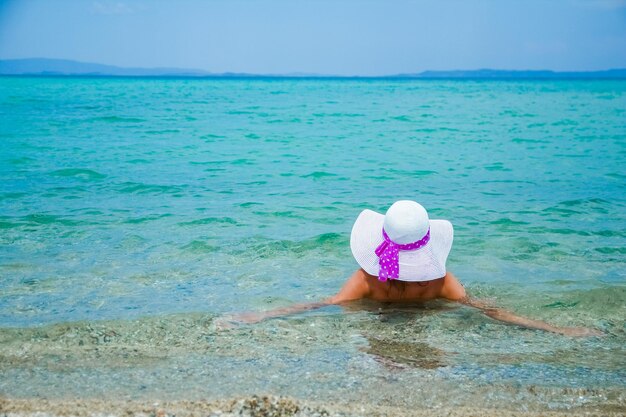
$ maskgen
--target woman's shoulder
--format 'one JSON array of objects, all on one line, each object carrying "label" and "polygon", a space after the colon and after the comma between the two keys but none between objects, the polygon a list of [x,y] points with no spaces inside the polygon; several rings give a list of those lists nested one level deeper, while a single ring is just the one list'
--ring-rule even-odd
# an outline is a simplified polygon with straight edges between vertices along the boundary
[{"label": "woman's shoulder", "polygon": [[439,297],[444,298],[450,300],[457,301],[462,299],[466,297],[466,293],[465,289],[455,275],[448,271],[444,277],[443,284],[440,293]]},{"label": "woman's shoulder", "polygon": [[349,278],[339,292],[334,296],[329,299],[329,302],[334,304],[361,299],[369,297],[371,292],[370,283],[371,274],[370,275],[362,269],[359,269]]}]

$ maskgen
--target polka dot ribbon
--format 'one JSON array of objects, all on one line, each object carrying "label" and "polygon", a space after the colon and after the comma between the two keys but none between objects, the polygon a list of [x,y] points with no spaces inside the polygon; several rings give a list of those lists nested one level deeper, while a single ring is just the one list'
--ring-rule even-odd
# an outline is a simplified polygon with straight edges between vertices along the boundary
[{"label": "polka dot ribbon", "polygon": [[375,254],[379,257],[379,266],[380,266],[378,279],[383,282],[389,279],[397,279],[399,276],[399,251],[410,251],[420,249],[428,243],[430,239],[430,228],[424,237],[418,241],[406,244],[398,244],[392,241],[383,228],[382,232],[384,240],[375,250]]}]

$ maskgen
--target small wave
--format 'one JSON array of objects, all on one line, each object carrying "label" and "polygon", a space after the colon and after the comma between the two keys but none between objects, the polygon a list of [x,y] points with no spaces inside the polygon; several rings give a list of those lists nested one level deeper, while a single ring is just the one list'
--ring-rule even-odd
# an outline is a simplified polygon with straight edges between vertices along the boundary
[{"label": "small wave", "polygon": [[528,233],[542,235],[549,233],[557,234],[562,235],[573,235],[588,236],[591,234],[587,231],[575,230],[576,229],[560,228],[536,227],[530,227],[526,229],[527,234]]},{"label": "small wave", "polygon": [[188,163],[191,165],[218,165],[227,163],[227,161],[189,161]]},{"label": "small wave", "polygon": [[84,110],[98,110],[107,109],[110,107],[105,107],[101,105],[77,105],[73,107],[75,108],[73,109]]},{"label": "small wave", "polygon": [[528,222],[520,221],[516,221],[509,218],[501,218],[499,219],[494,221],[488,222],[493,225],[506,226],[518,226],[531,224]]},{"label": "small wave", "polygon": [[97,121],[109,123],[141,123],[146,121],[145,119],[129,117],[113,116],[101,116],[103,117],[98,117],[90,119],[88,120],[91,121]]},{"label": "small wave", "polygon": [[245,158],[239,158],[241,159],[237,159],[230,162],[231,165],[252,165],[254,164],[254,160]]},{"label": "small wave", "polygon": [[269,182],[264,180],[258,180],[260,181],[243,182],[237,184],[239,185],[264,185],[268,183]]},{"label": "small wave", "polygon": [[1,193],[0,196],[0,201],[4,200],[8,200],[17,199],[25,196],[29,194],[22,192],[8,192],[6,193]]},{"label": "small wave", "polygon": [[543,234],[550,233],[564,235],[594,236],[605,237],[611,238],[614,237],[626,237],[626,231],[618,230],[591,230],[589,229],[581,230],[566,228],[535,227],[529,227],[524,230],[528,233],[535,234]]},{"label": "small wave", "polygon": [[7,229],[19,227],[21,226],[21,224],[3,220],[0,220],[0,229]]},{"label": "small wave", "polygon": [[144,132],[147,134],[154,135],[158,135],[171,134],[178,133],[181,131],[178,129],[165,129],[161,130],[151,130]]},{"label": "small wave", "polygon": [[555,205],[547,208],[541,211],[542,215],[551,214],[557,214],[563,217],[569,217],[577,214],[589,212],[603,213],[604,214],[608,213],[608,208],[611,204],[611,202],[600,198],[590,198],[586,199],[579,199],[562,201]]},{"label": "small wave", "polygon": [[435,174],[437,174],[437,171],[429,170],[409,170],[391,169],[387,169],[386,172],[396,175],[400,176],[417,177],[427,176]]},{"label": "small wave", "polygon": [[194,240],[189,243],[181,247],[186,251],[194,253],[212,253],[217,252],[222,249],[218,246],[211,245],[204,241]]},{"label": "small wave", "polygon": [[255,113],[251,111],[237,110],[234,110],[226,112],[226,114],[233,115],[248,115],[253,114]]},{"label": "small wave", "polygon": [[338,118],[347,117],[362,117],[366,115],[359,113],[351,113],[335,112],[333,113],[314,113],[313,116],[316,117],[320,118],[325,117],[340,117]]},{"label": "small wave", "polygon": [[413,121],[409,116],[403,115],[399,115],[401,116],[394,116],[390,118],[393,120],[404,122],[411,122]]},{"label": "small wave", "polygon": [[254,202],[248,202],[244,203],[241,203],[239,206],[243,208],[246,208],[254,206],[258,206],[263,205],[262,203]]},{"label": "small wave", "polygon": [[600,248],[595,248],[595,252],[596,251],[603,254],[619,254],[623,255],[626,254],[626,248],[622,247],[598,247]]},{"label": "small wave", "polygon": [[165,214],[155,215],[151,215],[138,217],[126,219],[123,223],[130,224],[136,224],[143,223],[151,221],[158,220],[162,218],[170,217],[173,215],[168,213],[167,213]]},{"label": "small wave", "polygon": [[209,134],[205,134],[201,136],[200,135],[200,139],[207,140],[207,141],[209,140],[225,138],[226,136],[221,135]]},{"label": "small wave", "polygon": [[573,126],[578,125],[578,122],[574,120],[568,119],[563,119],[556,122],[551,123],[552,126]]},{"label": "small wave", "polygon": [[497,162],[489,165],[485,165],[484,168],[489,171],[512,171],[510,168],[506,168],[503,163],[499,162]]},{"label": "small wave", "polygon": [[501,116],[507,116],[525,118],[530,118],[537,117],[537,115],[529,113],[523,113],[512,110],[506,110],[501,112],[500,113]]},{"label": "small wave", "polygon": [[35,159],[28,157],[22,157],[18,158],[14,158],[9,160],[9,162],[13,165],[23,165],[31,163],[36,161]]},{"label": "small wave", "polygon": [[561,205],[568,207],[580,206],[593,205],[598,205],[602,206],[606,205],[610,205],[610,201],[599,198],[589,198],[587,199],[568,200],[558,203]]},{"label": "small wave", "polygon": [[605,174],[605,176],[611,178],[619,180],[626,180],[626,175],[621,174],[617,173],[607,173],[609,174]]},{"label": "small wave", "polygon": [[363,178],[366,179],[371,179],[383,181],[395,180],[398,178],[396,177],[389,176],[383,175],[364,175]]},{"label": "small wave", "polygon": [[183,187],[179,186],[169,185],[153,185],[140,183],[130,182],[126,182],[121,184],[117,187],[117,191],[122,193],[133,194],[154,194],[158,195],[163,194],[177,194],[183,192]]},{"label": "small wave", "polygon": [[303,219],[307,218],[303,215],[297,213],[291,210],[286,210],[284,211],[254,211],[253,214],[269,217],[288,218]]},{"label": "small wave", "polygon": [[295,254],[300,255],[307,252],[318,251],[339,253],[344,251],[344,246],[348,241],[347,237],[341,234],[335,233],[326,233],[307,239],[298,241],[286,240],[277,240],[251,245],[245,252],[251,251],[259,258],[270,258],[280,254]]},{"label": "small wave", "polygon": [[580,212],[576,210],[567,209],[558,207],[551,207],[543,210],[540,213],[541,216],[546,216],[559,215],[562,217],[569,217],[573,215],[579,214]]},{"label": "small wave", "polygon": [[105,175],[89,169],[68,168],[66,169],[55,170],[49,174],[60,177],[71,177],[80,179],[85,180],[100,180],[107,177]]},{"label": "small wave", "polygon": [[534,143],[532,144],[539,143],[549,143],[549,141],[543,140],[534,139],[520,138],[516,138],[512,139],[512,142],[517,143]]},{"label": "small wave", "polygon": [[593,235],[605,237],[626,237],[626,231],[620,230],[600,230],[596,231],[590,231],[589,233]]},{"label": "small wave", "polygon": [[86,222],[74,220],[63,216],[38,213],[36,213],[18,217],[12,217],[8,216],[0,217],[0,229],[6,229],[24,226],[53,225],[74,226],[87,224]]},{"label": "small wave", "polygon": [[21,218],[25,221],[34,224],[40,224],[44,225],[53,224],[59,224],[69,226],[74,226],[83,224],[83,222],[68,219],[62,216],[55,215],[39,214],[30,214]]},{"label": "small wave", "polygon": [[516,239],[511,239],[510,243],[512,248],[510,254],[504,255],[502,257],[503,259],[516,261],[533,259],[534,258],[533,254],[539,253],[545,249],[544,244],[536,243],[526,238],[518,238]]},{"label": "small wave", "polygon": [[590,158],[590,155],[584,154],[576,154],[572,153],[568,154],[564,153],[556,153],[555,152],[554,157],[561,158]]},{"label": "small wave", "polygon": [[301,178],[309,178],[318,179],[328,177],[335,177],[338,175],[333,173],[322,171],[314,171],[314,172],[304,175],[301,176]]},{"label": "small wave", "polygon": [[190,221],[184,222],[179,222],[178,225],[183,226],[195,226],[199,225],[222,224],[226,224],[237,225],[238,223],[236,220],[230,217],[205,217],[207,218],[198,219]]}]

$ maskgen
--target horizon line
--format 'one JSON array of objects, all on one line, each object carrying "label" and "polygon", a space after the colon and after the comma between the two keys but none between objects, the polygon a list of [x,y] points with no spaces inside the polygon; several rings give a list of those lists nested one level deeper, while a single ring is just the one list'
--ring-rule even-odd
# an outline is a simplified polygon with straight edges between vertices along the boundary
[{"label": "horizon line", "polygon": [[[534,74],[534,78],[543,74],[547,76],[570,75],[590,75],[599,73],[626,72],[626,68],[611,68],[599,70],[563,70],[541,69],[499,69],[486,67],[471,69],[419,70],[412,72],[404,72],[391,74],[371,75],[362,75],[356,74],[344,75],[329,73],[318,73],[302,71],[295,71],[284,73],[260,73],[237,71],[212,72],[204,69],[160,66],[152,67],[130,67],[60,58],[29,57],[31,58],[0,58],[0,63],[22,63],[38,61],[60,64],[104,67],[110,70],[127,71],[138,71],[163,72],[159,74],[109,74],[97,71],[88,72],[88,71],[69,72],[39,69],[28,72],[23,70],[19,73],[4,73],[0,68],[0,76],[15,75],[64,76],[80,76],[95,77],[99,76],[126,77],[160,77],[211,78],[238,77],[281,78],[413,78],[428,78],[430,74],[440,79],[445,74],[449,74],[451,78],[456,78],[451,74],[470,73],[502,73]],[[625,78],[626,74],[622,74],[619,78]]]}]

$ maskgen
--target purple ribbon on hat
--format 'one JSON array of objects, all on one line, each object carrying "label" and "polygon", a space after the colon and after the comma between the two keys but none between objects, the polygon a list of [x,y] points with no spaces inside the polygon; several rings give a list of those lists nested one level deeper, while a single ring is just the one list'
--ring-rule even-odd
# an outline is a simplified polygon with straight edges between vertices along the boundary
[{"label": "purple ribbon on hat", "polygon": [[398,244],[392,241],[383,228],[382,232],[384,240],[375,250],[375,254],[379,257],[379,266],[380,266],[378,279],[383,282],[389,279],[397,279],[399,276],[399,251],[410,251],[419,249],[426,245],[430,239],[430,227],[425,236],[419,240],[415,242],[404,244]]}]

